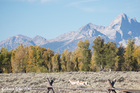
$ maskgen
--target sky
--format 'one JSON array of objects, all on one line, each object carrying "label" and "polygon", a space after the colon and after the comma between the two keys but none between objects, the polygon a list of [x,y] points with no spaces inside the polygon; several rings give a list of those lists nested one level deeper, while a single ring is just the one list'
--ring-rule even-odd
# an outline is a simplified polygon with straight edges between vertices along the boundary
[{"label": "sky", "polygon": [[89,23],[90,23],[102,26],[108,26],[119,14],[124,13],[130,18],[131,18],[135,17],[138,22],[140,22],[140,0],[0,0],[0,41],[5,40],[9,37],[10,37],[21,34],[32,38],[36,36],[37,35],[39,35],[47,39],[53,39],[65,33],[72,31],[76,31],[81,27]]}]

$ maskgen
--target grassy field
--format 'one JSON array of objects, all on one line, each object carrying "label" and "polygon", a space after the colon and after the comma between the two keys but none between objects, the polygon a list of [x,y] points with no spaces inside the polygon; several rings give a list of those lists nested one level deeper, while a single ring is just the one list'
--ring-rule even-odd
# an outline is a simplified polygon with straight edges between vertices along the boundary
[{"label": "grassy field", "polygon": [[[115,87],[119,88],[136,89],[140,89],[140,72],[66,72],[62,73],[21,73],[11,74],[13,73],[7,74],[0,74],[0,87],[4,87],[0,90],[0,93],[46,93],[46,91],[38,90],[24,90],[21,88],[29,88],[34,87],[38,88],[45,87],[48,85],[47,79],[45,78],[54,78],[55,80],[53,84],[53,86],[66,87],[83,88],[99,88],[104,89],[108,87],[109,87],[109,85],[107,81],[109,79],[111,80],[116,79]],[[86,86],[72,85],[71,84],[69,81],[69,80],[82,81],[86,81],[90,84]],[[60,93],[93,93],[93,92],[85,91],[76,91],[64,90],[54,89],[54,90],[59,92]],[[18,87],[15,89],[5,88],[10,86]],[[95,93],[100,93],[101,92],[94,92]],[[101,93],[104,93],[102,91]],[[117,92],[120,93],[122,92]]]}]

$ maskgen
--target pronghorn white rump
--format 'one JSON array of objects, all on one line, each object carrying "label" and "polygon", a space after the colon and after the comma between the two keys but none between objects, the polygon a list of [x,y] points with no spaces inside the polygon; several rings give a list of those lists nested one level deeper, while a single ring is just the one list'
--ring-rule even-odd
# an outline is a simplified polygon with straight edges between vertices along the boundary
[{"label": "pronghorn white rump", "polygon": [[79,82],[77,81],[69,80],[69,82],[73,85],[75,85]]},{"label": "pronghorn white rump", "polygon": [[78,85],[88,85],[88,82],[86,81],[80,81],[79,80]]},{"label": "pronghorn white rump", "polygon": [[77,81],[69,80],[69,82],[73,85],[84,85],[82,86],[88,85],[88,82],[86,81]]}]

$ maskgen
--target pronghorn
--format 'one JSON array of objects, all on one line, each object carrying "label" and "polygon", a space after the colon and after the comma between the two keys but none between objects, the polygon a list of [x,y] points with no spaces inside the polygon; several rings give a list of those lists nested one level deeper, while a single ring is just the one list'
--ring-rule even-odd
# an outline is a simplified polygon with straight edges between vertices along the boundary
[{"label": "pronghorn", "polygon": [[73,85],[84,85],[82,86],[88,85],[88,82],[86,81],[75,81],[69,80],[69,82]]},{"label": "pronghorn", "polygon": [[78,82],[79,81],[75,81],[69,80],[69,82],[73,85],[77,84]]},{"label": "pronghorn", "polygon": [[79,80],[78,85],[84,85],[82,86],[87,85],[88,85],[88,82],[86,81],[80,81]]}]

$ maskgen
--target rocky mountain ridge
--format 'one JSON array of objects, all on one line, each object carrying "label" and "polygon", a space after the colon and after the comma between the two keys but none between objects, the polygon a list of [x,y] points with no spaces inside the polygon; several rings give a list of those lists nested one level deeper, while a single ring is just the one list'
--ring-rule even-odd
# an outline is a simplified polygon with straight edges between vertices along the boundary
[{"label": "rocky mountain ridge", "polygon": [[78,31],[74,31],[66,33],[57,37],[57,38],[50,40],[48,40],[38,35],[33,38],[27,37],[28,36],[18,35],[14,36],[5,40],[1,42],[0,43],[0,48],[3,47],[9,49],[7,50],[15,49],[21,43],[25,46],[33,45],[34,46],[39,46],[52,49],[53,50],[56,52],[63,52],[64,49],[67,49],[71,51],[75,49],[79,40],[84,40],[89,39],[91,46],[90,44],[90,48],[91,48],[93,40],[98,36],[100,36],[105,39],[106,42],[111,41],[113,41],[117,43],[118,46],[121,43],[125,46],[128,38],[135,39],[136,45],[140,45],[139,40],[140,42],[140,23],[134,18],[130,19],[126,14],[123,13],[118,16],[111,22],[109,26],[103,27],[105,26],[100,26],[90,23],[87,24],[81,27]]}]

